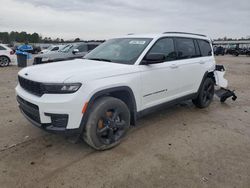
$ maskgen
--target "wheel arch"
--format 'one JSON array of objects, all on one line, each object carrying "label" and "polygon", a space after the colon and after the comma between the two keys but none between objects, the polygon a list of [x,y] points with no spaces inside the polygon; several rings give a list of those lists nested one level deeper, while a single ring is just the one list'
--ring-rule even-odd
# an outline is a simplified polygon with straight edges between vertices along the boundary
[{"label": "wheel arch", "polygon": [[113,97],[121,100],[127,105],[130,111],[131,119],[131,124],[134,125],[136,124],[136,117],[137,109],[135,97],[133,92],[131,88],[127,86],[118,86],[120,87],[115,87],[106,89],[99,91],[94,94],[93,94],[88,103],[86,111],[82,119],[80,126],[81,133],[83,132],[85,125],[87,121],[88,117],[90,113],[91,108],[96,100],[102,97],[107,96]]},{"label": "wheel arch", "polygon": [[214,73],[213,71],[211,72],[206,71],[204,74],[204,75],[201,82],[198,90],[196,94],[196,98],[198,96],[201,90],[203,84],[206,78],[212,78],[214,82],[215,83],[216,83]]},{"label": "wheel arch", "polygon": [[11,60],[8,56],[4,55],[0,55],[0,57],[6,57],[9,61],[10,64]]}]

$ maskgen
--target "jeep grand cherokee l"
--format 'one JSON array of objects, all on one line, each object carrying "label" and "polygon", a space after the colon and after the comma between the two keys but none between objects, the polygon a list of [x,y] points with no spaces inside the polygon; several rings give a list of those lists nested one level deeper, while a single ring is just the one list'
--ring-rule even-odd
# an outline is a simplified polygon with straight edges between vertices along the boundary
[{"label": "jeep grand cherokee l", "polygon": [[103,150],[116,146],[126,134],[131,124],[135,125],[136,119],[162,106],[190,99],[199,108],[206,108],[211,102],[214,95],[214,85],[220,83],[226,87],[227,82],[217,81],[215,73],[215,62],[210,39],[203,35],[189,33],[171,32],[167,32],[162,34],[146,35],[129,35],[122,37],[111,39],[102,44],[86,55],[84,59],[78,59],[57,63],[29,67],[21,70],[18,74],[19,83],[16,88],[17,98],[21,111],[27,119],[35,125],[47,131],[54,132],[62,132],[66,134],[75,134],[82,138],[92,147],[98,150]]}]

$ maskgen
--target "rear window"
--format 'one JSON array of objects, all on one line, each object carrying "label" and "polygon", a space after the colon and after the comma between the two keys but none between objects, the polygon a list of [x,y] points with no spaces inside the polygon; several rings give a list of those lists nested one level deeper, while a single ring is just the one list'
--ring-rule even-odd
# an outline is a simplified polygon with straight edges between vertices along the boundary
[{"label": "rear window", "polygon": [[4,47],[0,45],[0,50],[6,50],[6,48],[4,48]]},{"label": "rear window", "polygon": [[202,56],[211,56],[212,55],[212,51],[211,46],[209,42],[205,40],[198,40],[198,42],[200,50]]},{"label": "rear window", "polygon": [[194,40],[189,38],[176,38],[176,43],[178,58],[181,59],[186,59],[190,58],[197,57],[196,50],[194,43]]}]

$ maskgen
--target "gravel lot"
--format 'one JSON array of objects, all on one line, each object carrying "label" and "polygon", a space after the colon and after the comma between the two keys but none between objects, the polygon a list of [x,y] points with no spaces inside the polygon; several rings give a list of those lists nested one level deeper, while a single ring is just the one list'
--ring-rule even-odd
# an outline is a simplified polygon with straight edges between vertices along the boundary
[{"label": "gravel lot", "polygon": [[20,113],[16,103],[14,89],[17,82],[16,76],[19,69],[13,66],[0,69],[0,187],[133,187],[212,187],[227,187],[250,187],[250,78],[250,57],[217,57],[217,63],[225,65],[227,69],[226,77],[229,81],[231,87],[237,91],[238,99],[235,103],[230,100],[222,105],[216,97],[209,108],[200,110],[194,107],[189,101],[165,110],[154,113],[138,121],[138,126],[132,129],[121,145],[109,151],[98,152],[90,148],[83,142],[76,144],[71,143],[61,136],[46,133],[30,124]]}]

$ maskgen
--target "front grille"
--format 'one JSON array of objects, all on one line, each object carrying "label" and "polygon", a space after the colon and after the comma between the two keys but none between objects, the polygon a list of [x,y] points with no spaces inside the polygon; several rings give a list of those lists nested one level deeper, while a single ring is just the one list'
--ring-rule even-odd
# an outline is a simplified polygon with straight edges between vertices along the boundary
[{"label": "front grille", "polygon": [[20,76],[18,76],[19,83],[22,88],[31,93],[38,96],[42,96],[43,94],[43,87],[42,83],[37,82],[26,79]]},{"label": "front grille", "polygon": [[20,109],[21,109],[24,114],[34,121],[40,124],[41,123],[40,119],[39,108],[38,106],[29,102],[18,96],[17,95],[17,100],[19,104]]}]

